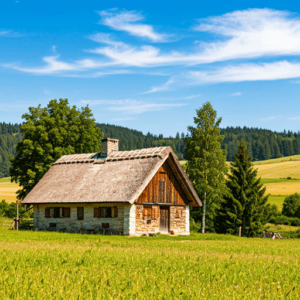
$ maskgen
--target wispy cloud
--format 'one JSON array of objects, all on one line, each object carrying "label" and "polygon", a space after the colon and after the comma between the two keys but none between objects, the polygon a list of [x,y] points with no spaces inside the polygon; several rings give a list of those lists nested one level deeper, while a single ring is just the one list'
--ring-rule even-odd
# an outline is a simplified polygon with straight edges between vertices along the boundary
[{"label": "wispy cloud", "polygon": [[243,94],[240,92],[237,92],[230,94],[230,96],[240,96]]},{"label": "wispy cloud", "polygon": [[300,63],[291,63],[287,61],[282,61],[278,62],[271,63],[253,64],[244,64],[222,67],[215,71],[193,71],[188,73],[192,81],[193,80],[195,84],[204,83],[232,82],[252,81],[273,80],[296,78],[300,77]]},{"label": "wispy cloud", "polygon": [[153,93],[157,92],[166,91],[170,90],[172,85],[173,85],[174,81],[173,77],[172,79],[171,77],[166,83],[160,86],[154,87],[156,86],[152,87],[149,91],[147,91],[140,94],[146,94]]},{"label": "wispy cloud", "polygon": [[116,111],[121,112],[127,114],[139,114],[152,111],[158,111],[165,110],[177,107],[181,107],[187,105],[186,103],[152,103],[134,100],[129,99],[126,99],[122,100],[82,100],[81,102],[86,105],[86,104],[93,105],[102,105],[107,107],[105,108],[112,111]]},{"label": "wispy cloud", "polygon": [[291,117],[287,119],[292,121],[296,120],[300,120],[300,117]]},{"label": "wispy cloud", "polygon": [[158,33],[154,31],[153,26],[139,23],[137,22],[145,19],[140,13],[133,11],[125,11],[119,12],[115,10],[108,10],[99,12],[99,14],[102,18],[101,23],[114,29],[121,31],[125,31],[132,35],[140,37],[146,37],[154,42],[158,42],[165,41],[167,35]]},{"label": "wispy cloud", "polygon": [[[193,28],[193,33],[206,32],[213,35],[214,41],[207,43],[198,40],[196,36],[192,47],[185,51],[178,51],[170,46],[165,49],[163,45],[158,46],[148,45],[141,42],[132,46],[122,41],[118,41],[109,34],[100,33],[88,36],[90,40],[103,44],[93,49],[85,50],[90,55],[98,54],[100,58],[96,59],[86,58],[79,60],[63,61],[56,52],[56,47],[52,48],[56,55],[43,57],[44,66],[26,67],[14,64],[6,64],[5,66],[22,72],[40,75],[48,75],[82,77],[96,77],[107,75],[133,73],[144,73],[151,68],[160,67],[159,71],[164,71],[163,66],[170,72],[170,79],[160,86],[152,86],[145,94],[172,90],[184,85],[210,83],[289,79],[300,77],[300,62],[297,56],[300,55],[300,19],[288,12],[269,9],[249,9],[241,11],[235,11],[223,15],[198,20],[198,25]],[[124,31],[135,36],[149,39],[153,42],[166,41],[167,35],[155,31],[152,25],[144,24],[144,18],[141,13],[132,11],[107,10],[99,12],[102,24],[118,31]],[[288,56],[293,56],[293,61],[289,60]],[[245,63],[240,63],[240,59],[244,59]],[[231,96],[240,96],[236,93]],[[224,62],[230,60],[230,64]],[[267,56],[268,62],[264,61]],[[213,67],[209,64],[214,63]]]}]

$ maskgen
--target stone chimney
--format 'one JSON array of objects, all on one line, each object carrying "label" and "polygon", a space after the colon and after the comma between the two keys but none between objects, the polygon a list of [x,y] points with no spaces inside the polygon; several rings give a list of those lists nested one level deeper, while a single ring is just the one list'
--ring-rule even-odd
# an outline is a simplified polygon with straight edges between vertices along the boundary
[{"label": "stone chimney", "polygon": [[117,139],[106,138],[101,140],[101,158],[104,157],[106,157],[111,153],[115,151],[119,151],[119,140]]}]

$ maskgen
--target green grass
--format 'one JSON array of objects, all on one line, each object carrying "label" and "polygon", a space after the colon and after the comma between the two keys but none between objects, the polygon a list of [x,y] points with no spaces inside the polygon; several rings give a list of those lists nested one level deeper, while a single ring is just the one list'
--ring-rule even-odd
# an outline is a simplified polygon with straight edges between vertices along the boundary
[{"label": "green grass", "polygon": [[277,205],[279,211],[282,211],[282,208],[284,200],[287,196],[288,195],[270,195],[268,199],[268,204],[269,202],[272,206],[273,204]]},{"label": "green grass", "polygon": [[287,240],[252,239],[210,234],[193,234],[189,237],[156,237],[135,238],[112,236],[100,236],[56,233],[1,231],[0,236],[0,299],[300,299],[299,275],[300,240],[293,239]]},{"label": "green grass", "polygon": [[300,155],[292,155],[294,156],[290,156],[279,158],[273,159],[261,161],[256,161],[252,163],[255,165],[259,165],[268,164],[279,163],[289,161],[300,161]]}]

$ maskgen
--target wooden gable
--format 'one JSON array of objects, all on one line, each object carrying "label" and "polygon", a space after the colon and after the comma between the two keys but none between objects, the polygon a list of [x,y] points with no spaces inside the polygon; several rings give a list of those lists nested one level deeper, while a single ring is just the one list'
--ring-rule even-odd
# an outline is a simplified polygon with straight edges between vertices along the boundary
[{"label": "wooden gable", "polygon": [[176,177],[170,165],[171,162],[168,159],[160,168],[139,197],[134,203],[145,203],[165,204],[182,205],[186,205],[191,204],[186,193]]}]

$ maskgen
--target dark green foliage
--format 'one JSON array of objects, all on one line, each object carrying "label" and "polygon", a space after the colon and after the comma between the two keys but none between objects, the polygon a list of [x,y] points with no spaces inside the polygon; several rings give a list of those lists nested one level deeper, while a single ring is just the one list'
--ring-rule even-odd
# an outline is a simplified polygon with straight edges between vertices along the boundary
[{"label": "dark green foliage", "polygon": [[9,176],[10,161],[10,157],[11,158],[17,155],[16,154],[15,145],[22,140],[22,136],[20,132],[20,125],[18,124],[12,124],[0,123],[0,178]]},{"label": "dark green foliage", "polygon": [[78,153],[88,153],[100,151],[100,141],[102,134],[100,130],[95,123],[91,111],[87,106],[77,110],[76,106],[70,107],[67,99],[59,99],[59,101],[55,100],[51,100],[46,108],[36,107],[29,107],[29,113],[24,114],[22,118],[26,120],[21,127],[21,131],[24,137],[16,146],[17,153],[16,157],[11,159],[12,165],[10,169],[10,173],[12,181],[18,182],[23,188],[17,191],[17,198],[21,200],[25,197],[42,177],[55,161],[63,155]]},{"label": "dark green foliage", "polygon": [[300,194],[296,193],[294,194],[289,196],[284,199],[283,207],[282,210],[282,214],[288,217],[295,217],[300,218]]},{"label": "dark green foliage", "polygon": [[[16,202],[11,203],[9,204],[4,200],[3,199],[0,203],[0,217],[15,218],[17,214],[17,206]],[[27,213],[25,207],[21,205],[19,205],[19,216],[22,218],[32,218],[33,216],[33,211],[31,210],[30,209]]]},{"label": "dark green foliage", "polygon": [[295,217],[296,218],[290,217],[288,217],[284,215],[278,215],[274,220],[270,221],[269,222],[269,223],[273,223],[277,225],[285,225],[298,226],[299,228],[300,224],[300,219]]},{"label": "dark green foliage", "polygon": [[[185,155],[188,162],[186,171],[193,184],[196,191],[202,201],[205,201],[203,194],[206,192],[206,228],[210,231],[214,231],[214,220],[216,213],[219,208],[222,197],[225,190],[225,180],[224,176],[227,172],[226,157],[226,151],[220,148],[221,141],[223,140],[223,136],[220,135],[220,130],[219,126],[222,118],[217,119],[216,112],[208,101],[198,110],[196,110],[197,115],[194,119],[195,127],[189,126],[190,137],[186,137],[186,142]],[[191,215],[196,222],[201,222],[203,206],[202,208],[192,208]]]},{"label": "dark green foliage", "polygon": [[[282,157],[285,152],[285,155],[300,154],[300,135],[296,133],[287,132],[279,133],[268,130],[255,128],[239,127],[228,127],[221,130],[221,134],[225,136],[224,140],[221,143],[221,148],[227,150],[227,161],[233,161],[236,152],[241,138],[245,140],[250,155],[255,160],[262,160],[270,158],[277,158]],[[166,146],[171,146],[173,150],[180,160],[184,159],[184,152],[186,135],[182,132],[180,136],[176,133],[176,137],[166,137],[154,135],[149,133],[145,135],[139,131],[118,126],[106,124],[97,124],[106,137],[116,138],[120,140],[120,151],[146,148],[151,147]],[[16,156],[15,146],[22,138],[19,124],[12,124],[0,123],[0,178],[9,176],[10,158]],[[284,140],[290,141],[292,146],[289,146]]]},{"label": "dark green foliage", "polygon": [[226,182],[228,193],[224,195],[224,200],[222,203],[216,222],[217,232],[224,233],[238,234],[238,226],[242,226],[242,235],[250,237],[257,236],[262,232],[264,223],[266,224],[270,215],[270,205],[266,203],[269,197],[264,195],[266,189],[257,177],[257,170],[253,168],[250,155],[247,151],[247,147],[245,142],[241,140],[239,147],[233,162],[230,167],[230,173]]}]

